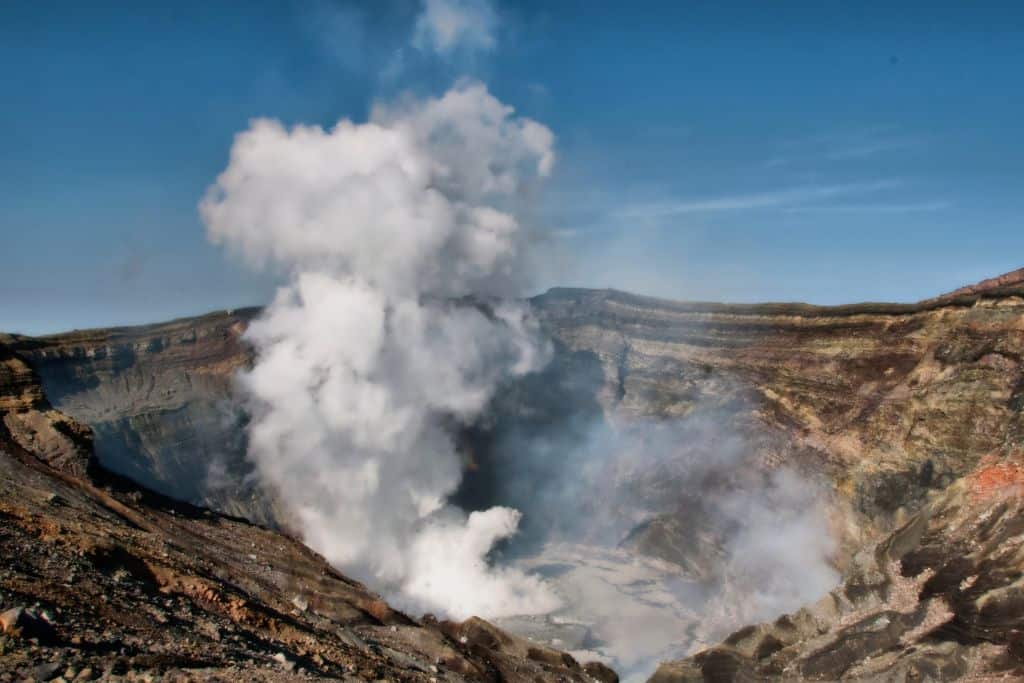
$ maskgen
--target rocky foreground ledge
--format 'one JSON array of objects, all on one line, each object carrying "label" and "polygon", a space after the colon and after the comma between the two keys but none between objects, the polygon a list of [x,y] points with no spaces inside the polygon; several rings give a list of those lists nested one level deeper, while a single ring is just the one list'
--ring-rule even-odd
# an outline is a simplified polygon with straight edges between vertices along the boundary
[{"label": "rocky foreground ledge", "polygon": [[478,618],[459,623],[413,618],[396,610],[360,584],[344,576],[296,540],[255,524],[168,499],[104,470],[93,458],[88,428],[51,407],[30,367],[7,347],[0,345],[0,672],[0,681],[38,680],[209,681],[377,680],[426,682],[455,681],[618,681],[615,673],[599,663],[580,665],[569,655],[513,636]]}]

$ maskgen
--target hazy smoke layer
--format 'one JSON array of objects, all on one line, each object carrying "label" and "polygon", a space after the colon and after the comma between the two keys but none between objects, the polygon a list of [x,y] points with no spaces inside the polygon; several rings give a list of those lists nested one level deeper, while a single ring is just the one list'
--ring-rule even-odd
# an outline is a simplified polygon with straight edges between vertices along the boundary
[{"label": "hazy smoke layer", "polygon": [[[466,435],[481,467],[469,475],[460,497],[466,505],[510,505],[525,512],[523,530],[510,550],[524,566],[545,574],[564,603],[550,617],[502,621],[502,625],[572,651],[581,660],[606,657],[626,682],[647,680],[658,664],[713,645],[738,628],[774,618],[820,598],[840,580],[831,560],[836,548],[829,526],[828,488],[793,465],[772,470],[764,464],[764,456],[785,449],[785,437],[756,419],[758,403],[704,397],[687,416],[659,419],[619,414],[604,407],[598,399],[607,380],[600,359],[591,352],[571,352],[563,348],[545,370],[517,380],[496,395],[486,422]],[[722,395],[735,396],[730,377],[713,379]]]},{"label": "hazy smoke layer", "polygon": [[251,402],[250,453],[264,478],[277,488],[300,522],[306,542],[333,562],[400,594],[409,606],[465,617],[547,612],[558,603],[545,584],[519,570],[490,568],[485,558],[496,542],[516,532],[520,514],[502,506],[465,515],[445,502],[460,482],[462,465],[453,445],[450,426],[471,422],[487,404],[499,380],[539,369],[550,354],[524,308],[499,301],[520,292],[530,238],[517,209],[532,182],[548,174],[554,161],[553,136],[545,126],[517,116],[478,84],[462,83],[440,98],[375,108],[368,123],[339,122],[332,130],[257,120],[235,139],[229,164],[199,206],[211,240],[236,251],[255,266],[282,269],[290,280],[247,334],[259,353],[256,365],[242,380]]}]

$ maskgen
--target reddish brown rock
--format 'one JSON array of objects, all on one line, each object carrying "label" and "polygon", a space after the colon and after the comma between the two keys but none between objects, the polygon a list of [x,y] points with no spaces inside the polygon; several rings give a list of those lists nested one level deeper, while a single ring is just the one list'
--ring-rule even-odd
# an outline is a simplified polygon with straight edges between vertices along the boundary
[{"label": "reddish brown rock", "polygon": [[962,287],[934,299],[928,300],[929,302],[946,301],[962,298],[970,298],[1017,293],[1024,285],[1024,267],[999,276],[986,279],[974,284]]},{"label": "reddish brown rock", "polygon": [[[749,467],[769,471],[785,465],[797,468],[830,490],[833,523],[846,555],[891,527],[922,504],[928,493],[942,488],[972,467],[982,455],[998,451],[1024,434],[1020,408],[1024,401],[1024,269],[917,304],[862,304],[828,307],[799,304],[723,304],[666,301],[609,290],[555,289],[531,301],[556,343],[555,363],[569,379],[582,372],[597,375],[593,397],[609,420],[685,417],[697,408],[713,411],[723,432],[740,435],[749,445]],[[169,495],[271,525],[288,527],[286,512],[255,481],[245,457],[245,417],[232,392],[234,374],[253,360],[241,334],[258,309],[242,309],[141,327],[80,331],[40,338],[15,338],[10,343],[40,376],[55,407],[95,430],[97,455],[107,467]],[[697,512],[670,499],[674,482],[636,482],[649,490],[667,515],[633,538],[635,547],[685,565],[702,566],[701,558],[679,555],[689,544],[677,534]],[[475,458],[474,465],[486,468],[486,458]]]},{"label": "reddish brown rock", "polygon": [[6,635],[17,638],[30,639],[35,639],[43,643],[51,643],[54,639],[55,632],[52,626],[34,610],[18,607],[14,607],[3,612],[0,616],[0,630]]},{"label": "reddish brown rock", "polygon": [[[943,549],[970,539],[943,535],[943,520],[962,521],[970,533],[1013,549],[1005,530],[1017,524],[1012,496],[1018,473],[1009,457],[1024,441],[1024,277],[1017,271],[916,304],[810,305],[678,303],[608,291],[556,289],[531,303],[556,342],[556,361],[569,375],[581,368],[594,377],[592,399],[609,422],[652,418],[684,419],[699,408],[713,410],[722,430],[742,436],[747,447],[742,467],[758,473],[791,466],[827,490],[832,526],[843,544],[837,562],[850,573],[843,594],[773,625],[742,630],[720,648],[665,669],[659,676],[776,676],[774,666],[812,678],[878,673],[862,666],[884,645],[900,663],[880,655],[878,672],[939,677],[976,670],[985,658],[1006,662],[1021,647],[1000,623],[1016,607],[999,562],[1016,571],[1012,558],[982,556],[963,577]],[[226,312],[158,325],[7,340],[42,379],[55,406],[95,429],[101,460],[130,476],[175,495],[271,523],[287,522],[263,490],[208,487],[209,461],[226,454],[227,482],[244,470],[244,423],[232,401],[232,375],[252,360],[240,334],[256,311]],[[274,561],[267,573],[238,565],[250,552],[223,538],[213,520],[273,556],[275,544],[236,521],[195,512],[160,498],[128,491],[122,481],[109,492],[93,487],[85,498],[59,490],[67,504],[0,509],[19,531],[5,541],[30,558],[41,540],[69,539],[67,562],[86,557],[88,576],[116,572],[257,634],[291,644],[299,667],[306,666],[294,643],[316,631],[316,615],[399,652],[416,651],[416,662],[446,662],[463,677],[487,678],[502,668],[496,653],[515,647],[497,639],[498,650],[413,624],[392,623],[379,598],[332,575],[331,583],[268,588],[258,578],[293,576]],[[628,539],[635,547],[701,573],[714,572],[715,539],[681,495],[678,482],[652,471],[631,483],[665,512]],[[17,362],[0,369],[6,381],[5,435],[12,451],[62,467],[60,457],[47,456],[41,429],[65,419],[41,407],[41,390]],[[907,604],[889,596],[891,590],[908,594],[921,574],[903,575],[912,558],[957,577],[971,596],[974,585],[990,611],[928,600],[913,616],[846,623],[843,615]],[[857,551],[886,537],[917,548],[905,529],[931,529],[916,554],[884,550],[901,568],[866,561]],[[984,642],[929,645],[947,610],[970,625]],[[351,661],[357,676],[371,677],[390,671],[379,656]],[[123,551],[89,552],[97,538],[116,532]],[[177,538],[194,538],[195,563],[181,559]],[[33,487],[19,473],[8,487],[10,501]],[[554,666],[538,651],[532,659],[529,649],[517,655],[525,666]],[[88,594],[100,606],[102,594],[137,605],[104,584]],[[813,628],[835,636],[815,658]],[[305,573],[316,563],[288,550],[287,561]],[[140,528],[175,550],[149,546],[133,535]],[[995,530],[968,523],[963,511],[997,521]],[[291,599],[307,592],[315,596],[297,617]],[[120,519],[115,526],[87,526],[90,515]],[[345,658],[312,649],[330,668]],[[482,455],[472,464],[485,473],[489,464]],[[219,574],[199,561],[230,567]],[[1003,507],[987,507],[994,492]],[[41,555],[32,570],[48,566]],[[949,505],[932,507],[942,495]]]},{"label": "reddish brown rock", "polygon": [[0,341],[0,429],[21,446],[48,464],[60,470],[84,476],[93,464],[92,433],[87,426],[53,409],[44,395],[39,378],[29,365],[7,345]]},{"label": "reddish brown rock", "polygon": [[[1004,453],[1024,438],[1024,284],[1018,271],[962,293],[916,304],[863,304],[829,307],[794,304],[724,304],[671,302],[607,290],[553,290],[534,301],[536,309],[560,345],[559,356],[593,364],[601,379],[597,396],[605,413],[620,421],[641,417],[684,418],[698,408],[712,414],[719,430],[744,439],[747,466],[768,471],[788,465],[829,488],[831,515],[845,555],[887,531],[922,505],[929,493],[949,485],[988,453]],[[697,561],[676,555],[689,544],[675,533],[691,527],[696,511],[685,507],[674,513],[666,498],[666,514],[681,516],[654,524],[631,540],[647,551],[681,563]],[[652,495],[676,496],[681,487],[655,479],[638,484]],[[695,444],[691,457],[706,457]]]}]

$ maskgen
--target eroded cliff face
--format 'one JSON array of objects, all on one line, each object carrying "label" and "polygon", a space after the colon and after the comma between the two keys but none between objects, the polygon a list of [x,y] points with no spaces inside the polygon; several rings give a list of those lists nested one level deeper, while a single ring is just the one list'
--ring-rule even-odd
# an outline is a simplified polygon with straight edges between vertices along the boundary
[{"label": "eroded cliff face", "polygon": [[[696,411],[743,440],[743,473],[715,486],[741,486],[735,479],[793,466],[828,492],[835,531],[841,542],[840,564],[861,544],[892,528],[920,506],[927,492],[945,487],[988,454],[1003,452],[1024,438],[1022,355],[1024,344],[1024,271],[1017,271],[916,305],[868,304],[834,307],[787,304],[733,305],[671,302],[604,290],[553,290],[531,302],[557,345],[549,383],[574,384],[573,393],[550,398],[570,419],[587,410],[614,426],[645,418],[684,421]],[[285,522],[271,492],[261,490],[244,458],[244,415],[232,393],[234,374],[251,363],[251,352],[240,337],[258,309],[245,309],[143,327],[85,331],[10,342],[40,376],[55,407],[93,427],[98,457],[107,467],[166,494],[265,523]],[[628,486],[643,493],[655,514],[628,539],[635,548],[682,563],[697,563],[715,544],[687,537],[678,520],[700,518],[699,503],[671,471],[632,472]],[[498,419],[536,400],[537,382],[510,390],[519,404],[496,411]],[[677,458],[713,458],[714,444],[681,444]],[[469,454],[476,467],[488,467],[486,452]]]},{"label": "eroded cliff face", "polygon": [[[486,419],[461,438],[469,469],[459,501],[471,507],[511,501],[490,499],[503,480],[502,459],[492,452],[505,424],[544,437],[551,458],[589,438],[591,424],[620,431],[645,422],[681,426],[666,455],[649,466],[620,467],[582,502],[580,517],[600,518],[622,498],[640,503],[643,515],[614,540],[622,546],[671,561],[699,581],[719,581],[728,560],[730,532],[711,509],[719,498],[756,487],[781,469],[795,471],[825,499],[831,532],[839,542],[833,560],[842,571],[864,572],[864,556],[856,553],[908,524],[960,515],[995,515],[1011,532],[1017,523],[1000,508],[987,512],[957,493],[981,462],[1001,464],[1024,443],[1022,352],[1024,348],[1024,271],[1018,271],[917,304],[819,307],[796,304],[730,305],[668,302],[609,291],[555,289],[531,302],[556,346],[555,360],[544,374],[504,388]],[[271,492],[260,489],[245,460],[244,416],[232,391],[232,377],[252,361],[241,334],[257,311],[247,309],[144,327],[69,333],[45,338],[8,338],[8,343],[42,380],[53,405],[94,428],[99,462],[169,495],[278,526],[288,525]],[[808,668],[810,630],[791,636],[771,635],[794,653],[771,664],[772,639],[727,652],[727,669],[707,668],[699,658],[663,670],[664,676],[726,675],[723,680],[787,672],[807,676],[853,675],[875,646],[857,648],[843,671]],[[884,640],[846,630],[849,610],[884,609],[887,593],[879,587],[876,603],[855,602],[805,621],[819,631],[836,633],[836,643]],[[23,363],[6,366],[10,396],[20,405],[40,400]],[[908,578],[901,554],[871,568],[882,586]],[[534,461],[535,482],[521,493],[531,500],[561,493],[541,485],[553,472],[544,461]],[[689,648],[705,647],[722,636],[711,619],[684,639]],[[957,651],[942,665],[975,672],[982,650]],[[911,654],[916,642],[903,637],[923,622],[901,616],[894,638]],[[721,449],[732,451],[726,467],[694,468],[692,464],[718,461]],[[960,542],[934,530],[928,548]],[[948,488],[953,504],[928,502]],[[994,561],[982,558],[978,575],[994,570]]]},{"label": "eroded cliff face", "polygon": [[88,427],[53,409],[43,392],[39,379],[27,363],[0,340],[0,428],[9,440],[34,454],[37,458],[58,470],[84,476],[94,465],[92,446],[92,433]]},{"label": "eroded cliff face", "polygon": [[49,406],[37,377],[11,348],[0,343],[0,558],[0,680],[111,680],[226,681],[385,680],[430,683],[441,681],[597,681],[616,683],[617,675],[599,663],[581,664],[563,652],[517,638],[478,618],[462,622],[418,621],[394,609],[362,585],[342,575],[298,541],[271,530],[163,497],[94,464],[87,468],[73,461],[73,455],[91,457],[87,441],[74,441],[56,458],[52,434],[88,434],[88,428]]},{"label": "eroded cliff face", "polygon": [[10,342],[41,378],[48,396],[56,408],[93,428],[95,448],[102,465],[166,495],[267,524],[275,523],[281,517],[271,495],[260,488],[245,461],[245,415],[233,395],[234,374],[251,362],[251,353],[240,337],[259,309],[240,309],[148,326],[78,331],[46,338],[11,338]]},{"label": "eroded cliff face", "polygon": [[[897,524],[921,505],[929,491],[942,489],[990,454],[1005,454],[1024,440],[1022,352],[1024,347],[1024,290],[1020,271],[989,284],[917,305],[863,305],[827,308],[798,305],[729,306],[712,304],[676,304],[609,291],[554,290],[538,300],[539,311],[567,351],[594,354],[604,376],[599,401],[617,419],[645,416],[682,420],[694,410],[710,411],[725,428],[744,435],[750,468],[769,470],[788,464],[827,486],[835,515],[833,522],[847,552]],[[671,552],[670,545],[642,533],[637,541],[653,552]],[[671,537],[671,519],[651,525],[651,532]],[[651,491],[667,486],[651,480]]]}]

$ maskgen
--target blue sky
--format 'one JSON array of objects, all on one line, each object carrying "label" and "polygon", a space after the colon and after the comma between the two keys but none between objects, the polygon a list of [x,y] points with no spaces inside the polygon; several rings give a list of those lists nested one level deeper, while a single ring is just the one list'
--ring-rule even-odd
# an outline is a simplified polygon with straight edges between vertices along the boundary
[{"label": "blue sky", "polygon": [[426,45],[418,30],[423,1],[324,2],[168,3],[160,10],[129,3],[7,2],[0,10],[1,131],[0,194],[3,267],[0,271],[0,329],[30,333],[153,320],[266,301],[274,289],[271,279],[250,274],[207,242],[195,205],[224,165],[232,138],[255,115],[329,126],[342,117],[363,120],[373,101],[402,93],[439,94],[460,77],[480,78],[502,100],[555,131],[559,160],[539,212],[561,246],[557,269],[544,275],[538,289],[557,284],[612,287],[667,297],[736,301],[801,300],[824,304],[864,300],[915,300],[1024,265],[1024,90],[1024,5],[1017,3],[745,2],[495,2],[448,0],[463,9],[488,12],[450,46]]}]

